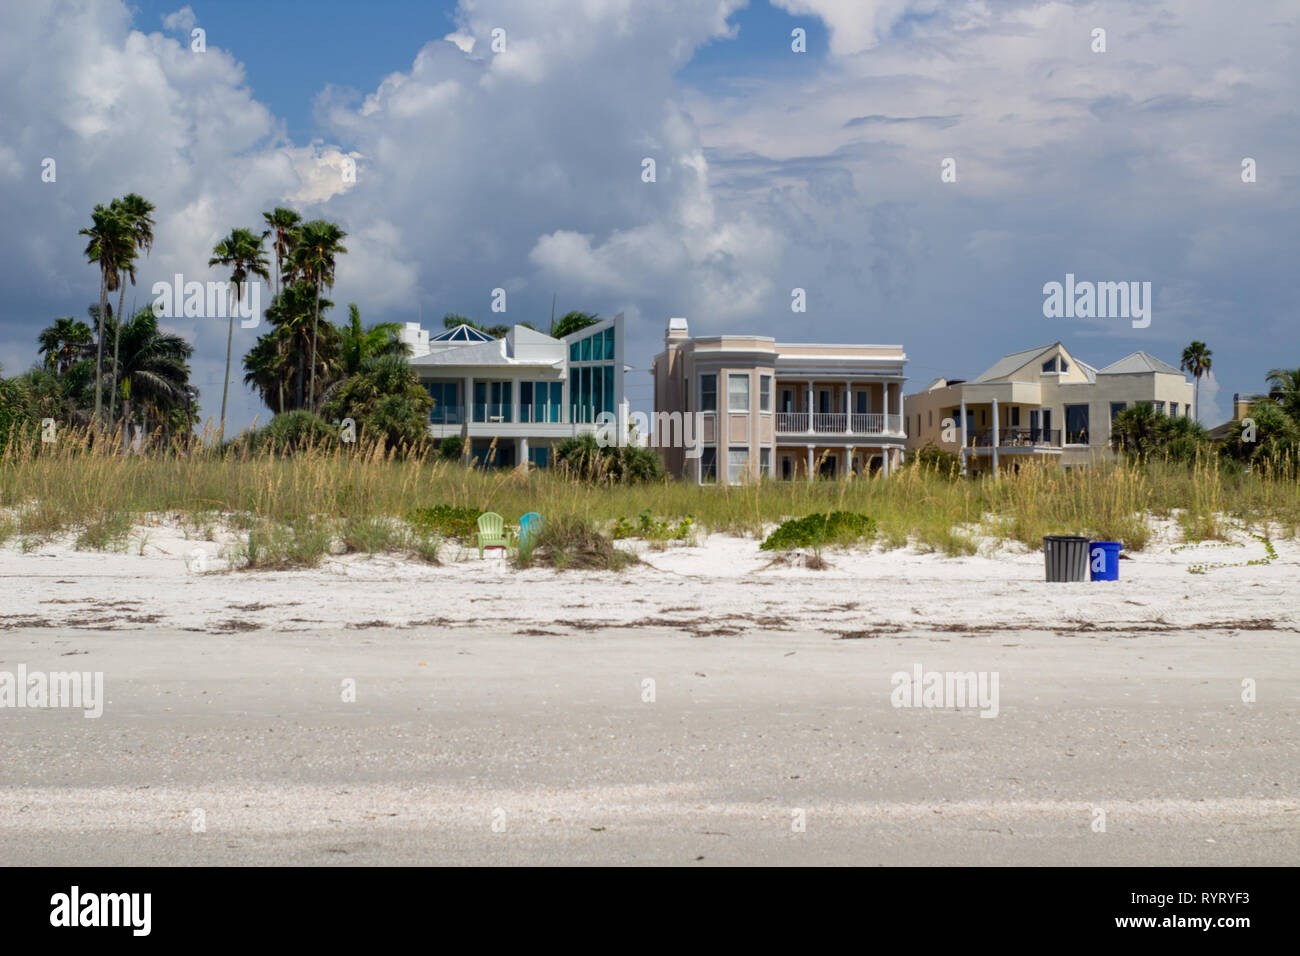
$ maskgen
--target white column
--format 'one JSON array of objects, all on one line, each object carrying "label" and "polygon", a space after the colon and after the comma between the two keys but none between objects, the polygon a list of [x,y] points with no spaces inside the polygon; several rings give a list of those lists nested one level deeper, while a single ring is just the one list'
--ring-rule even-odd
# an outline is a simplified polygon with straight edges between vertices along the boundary
[{"label": "white column", "polygon": [[855,446],[849,445],[846,450],[846,477],[851,477],[853,473],[852,469],[853,457],[855,450]]},{"label": "white column", "polygon": [[813,415],[814,411],[813,396],[813,383],[810,381],[807,386],[807,400],[806,404],[807,414],[807,434],[813,434]]},{"label": "white column", "polygon": [[992,398],[992,464],[994,475],[997,476],[998,462],[999,431],[998,410],[998,402],[996,398]]},{"label": "white column", "polygon": [[851,400],[852,396],[852,382],[846,380],[844,384],[845,388],[844,406],[845,420],[844,434],[848,434],[852,432],[851,424],[852,404]]},{"label": "white column", "polygon": [[527,437],[521,437],[518,441],[518,465],[529,466],[529,443]]},{"label": "white column", "polygon": [[885,478],[889,477],[891,470],[891,457],[892,449],[883,446],[882,451],[882,473]]},{"label": "white column", "polygon": [[807,462],[808,480],[810,481],[814,480],[814,446],[810,444],[807,447]]},{"label": "white column", "polygon": [[967,451],[967,421],[966,404],[963,396],[960,405],[960,432],[961,444],[960,455],[961,473],[964,475],[967,471],[966,463]]},{"label": "white column", "polygon": [[521,402],[521,383],[517,377],[512,380],[512,421],[517,424],[522,421],[521,416],[522,403]]}]

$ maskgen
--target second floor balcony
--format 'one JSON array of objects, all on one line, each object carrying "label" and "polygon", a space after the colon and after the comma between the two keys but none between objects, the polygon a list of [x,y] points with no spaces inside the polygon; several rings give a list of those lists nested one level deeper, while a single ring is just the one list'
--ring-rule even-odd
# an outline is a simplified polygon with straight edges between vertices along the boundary
[{"label": "second floor balcony", "polygon": [[777,412],[775,426],[777,435],[817,435],[850,436],[901,435],[903,429],[902,416],[882,413],[831,413]]},{"label": "second floor balcony", "polygon": [[[1062,433],[1060,429],[1035,428],[1015,428],[1001,428],[997,437],[998,449],[1013,448],[1060,448],[1062,443]],[[994,438],[992,429],[986,429],[970,435],[971,445],[976,448],[993,446]]]}]

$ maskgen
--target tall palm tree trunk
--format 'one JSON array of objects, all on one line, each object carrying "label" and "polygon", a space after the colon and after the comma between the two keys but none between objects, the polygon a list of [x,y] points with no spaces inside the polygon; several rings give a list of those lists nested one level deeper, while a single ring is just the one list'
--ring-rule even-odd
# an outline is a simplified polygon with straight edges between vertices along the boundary
[{"label": "tall palm tree trunk", "polygon": [[124,306],[125,276],[120,283],[119,308],[117,315],[118,321],[114,330],[113,371],[110,389],[108,418],[110,422],[114,419],[116,408],[116,402],[118,383],[118,369],[120,333],[122,321],[122,310]]},{"label": "tall palm tree trunk", "polygon": [[[233,331],[235,302],[232,302],[229,312],[228,335],[224,378],[219,431],[219,441],[224,441],[224,431],[226,420],[226,413],[230,366],[233,338]],[[234,293],[237,302],[238,294],[238,283],[234,287]]]},{"label": "tall palm tree trunk", "polygon": [[315,286],[315,306],[312,341],[310,377],[310,399],[312,412],[316,412],[316,402],[315,385],[317,338],[318,333],[319,315],[320,285],[321,277],[318,276]]},{"label": "tall palm tree trunk", "polygon": [[102,366],[105,313],[107,306],[107,274],[101,262],[101,281],[100,304],[98,317],[97,356],[95,387],[94,420],[97,426],[100,422],[102,411]]}]

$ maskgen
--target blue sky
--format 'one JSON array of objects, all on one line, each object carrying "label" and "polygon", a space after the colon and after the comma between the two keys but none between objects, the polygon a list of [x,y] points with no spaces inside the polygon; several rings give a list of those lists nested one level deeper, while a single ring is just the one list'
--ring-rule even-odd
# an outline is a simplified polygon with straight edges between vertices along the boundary
[{"label": "blue sky", "polygon": [[[903,343],[913,391],[937,376],[972,377],[1006,353],[1059,340],[1097,367],[1140,348],[1174,364],[1192,338],[1214,349],[1214,380],[1202,384],[1203,420],[1222,421],[1233,391],[1258,391],[1270,366],[1300,364],[1294,297],[1300,43],[1294,2],[1261,0],[1246,15],[1213,0],[1097,0],[1093,2],[881,0],[465,0],[455,3],[280,3],[33,0],[0,8],[0,204],[25,228],[0,234],[0,364],[11,374],[34,361],[36,332],[58,315],[83,314],[99,289],[78,235],[94,204],[136,190],[158,205],[157,241],[133,293],[144,302],[155,279],[220,277],[205,267],[213,242],[277,204],[339,221],[349,234],[334,293],[336,321],[357,301],[365,321],[439,321],[444,311],[544,324],[552,305],[628,315],[631,399],[642,408],[649,397],[648,365],[670,316],[687,316],[694,332],[752,331],[786,340]],[[1155,300],[1152,324],[1044,318],[1042,286],[1070,274],[1093,281],[1151,281]],[[206,414],[219,406],[225,325],[177,319],[174,328],[196,343],[195,374]],[[234,424],[267,414],[234,374]],[[508,290],[508,315],[489,314],[492,289]],[[190,25],[206,30],[207,52],[189,49]],[[57,158],[58,182],[40,182],[41,161]],[[790,50],[792,28],[807,30],[807,54]],[[236,329],[237,356],[250,347],[258,331]],[[657,183],[641,182],[643,158],[656,159]],[[808,312],[791,312],[792,289],[805,289]],[[1241,182],[1244,157],[1257,161],[1257,182]],[[956,159],[957,182],[940,181],[944,159]],[[492,29],[506,29],[507,50],[490,49]],[[358,181],[344,184],[339,169],[355,160]],[[1107,51],[1092,50],[1095,28],[1106,29]]]}]

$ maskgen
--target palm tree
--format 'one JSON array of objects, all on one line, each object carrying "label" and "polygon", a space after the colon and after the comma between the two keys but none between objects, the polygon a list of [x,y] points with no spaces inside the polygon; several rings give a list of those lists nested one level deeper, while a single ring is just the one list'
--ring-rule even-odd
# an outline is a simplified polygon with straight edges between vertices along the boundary
[{"label": "palm tree", "polygon": [[293,210],[285,207],[275,207],[273,211],[262,213],[264,220],[269,227],[268,234],[273,236],[272,245],[276,262],[276,276],[275,295],[279,296],[281,288],[281,278],[286,264],[289,260],[297,239],[297,229],[302,220],[300,214]]},{"label": "palm tree", "polygon": [[116,207],[97,204],[92,212],[92,226],[79,231],[80,235],[88,236],[89,240],[84,253],[89,261],[99,265],[101,279],[94,405],[94,420],[99,423],[102,413],[102,379],[104,323],[108,308],[107,293],[116,288],[120,280],[119,265],[127,258],[126,253],[134,244],[129,225]]},{"label": "palm tree", "polygon": [[56,319],[53,324],[42,331],[38,338],[39,352],[44,355],[44,366],[58,375],[63,376],[73,363],[88,355],[93,338],[93,332],[86,323],[69,316]]},{"label": "palm tree", "polygon": [[[313,313],[317,304],[315,287],[309,282],[298,281],[284,287],[266,314],[273,328],[260,338],[244,359],[245,382],[257,390],[266,404],[276,413],[306,408],[307,357],[311,353]],[[336,327],[327,321],[324,334],[319,338],[316,359],[317,368],[323,375],[335,367],[339,341]],[[319,299],[320,311],[328,311],[334,303],[327,299]]]},{"label": "palm tree", "polygon": [[1292,420],[1300,426],[1300,368],[1293,369],[1275,368],[1268,373],[1266,380],[1270,385],[1269,397],[1278,403]]},{"label": "palm tree", "polygon": [[357,303],[349,303],[349,324],[340,327],[341,344],[340,369],[341,375],[348,376],[356,374],[366,359],[377,355],[396,355],[405,357],[410,349],[397,338],[402,326],[395,322],[378,323],[363,330]]},{"label": "palm tree", "polygon": [[1210,372],[1212,352],[1204,342],[1194,340],[1183,350],[1180,368],[1194,376],[1194,419],[1199,422],[1199,381],[1202,376]]},{"label": "palm tree", "polygon": [[196,393],[189,384],[189,368],[186,361],[193,355],[193,347],[182,336],[159,331],[156,315],[150,306],[140,310],[114,330],[120,337],[121,351],[119,373],[122,396],[122,417],[124,426],[130,423],[134,412],[141,411],[142,425],[147,432],[150,414],[159,422],[172,418],[174,412],[187,413],[192,407]]},{"label": "palm tree", "polygon": [[[314,220],[304,224],[299,231],[297,244],[293,251],[292,262],[299,273],[313,281],[318,299],[322,285],[333,288],[336,256],[348,252],[340,243],[348,235],[335,224],[324,220]],[[316,405],[315,384],[316,356],[319,322],[319,302],[317,302],[313,323],[312,350],[310,366],[310,387],[309,392],[310,408],[314,413]]]},{"label": "palm tree", "polygon": [[[154,224],[151,214],[155,207],[138,194],[129,193],[120,200],[113,199],[109,208],[116,209],[127,225],[130,235],[132,246],[117,264],[118,271],[124,273],[134,287],[135,273],[133,264],[137,250],[144,250],[146,255],[151,251],[153,240],[152,228]],[[114,417],[117,391],[117,382],[115,376],[110,392],[109,420]],[[123,316],[125,284],[119,275],[119,301],[118,316]],[[115,335],[114,344],[114,369],[117,363],[119,343]]]},{"label": "palm tree", "polygon": [[231,281],[233,296],[229,313],[227,351],[219,430],[219,440],[224,437],[234,319],[241,289],[251,274],[265,279],[269,278],[269,264],[262,248],[263,237],[246,228],[234,228],[229,235],[214,247],[213,256],[208,262],[209,267],[219,265],[232,267]]},{"label": "palm tree", "polygon": [[322,406],[327,419],[353,418],[360,423],[363,433],[372,438],[383,438],[390,447],[422,445],[427,439],[428,414],[434,402],[404,355],[382,354],[365,359],[357,373],[346,379],[336,396]]},{"label": "palm tree", "polygon": [[558,320],[553,321],[549,333],[552,338],[561,338],[594,324],[600,320],[598,313],[590,313],[574,310],[567,313]]},{"label": "palm tree", "polygon": [[1157,414],[1150,403],[1141,403],[1120,411],[1111,424],[1111,440],[1115,450],[1125,452],[1140,459],[1150,455],[1159,446],[1162,425],[1171,420]]}]

